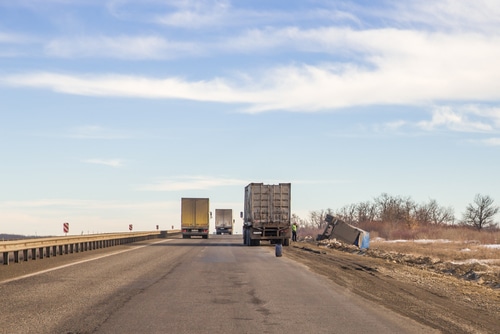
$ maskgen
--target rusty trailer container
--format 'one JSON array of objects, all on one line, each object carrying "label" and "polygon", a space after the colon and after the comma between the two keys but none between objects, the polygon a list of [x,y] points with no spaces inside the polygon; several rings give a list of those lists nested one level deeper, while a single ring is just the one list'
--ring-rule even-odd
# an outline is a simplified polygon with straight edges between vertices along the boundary
[{"label": "rusty trailer container", "polygon": [[244,218],[243,233],[244,244],[251,246],[259,246],[261,241],[268,241],[272,244],[281,244],[284,246],[289,246],[291,235],[291,183],[281,183],[273,185],[268,185],[261,183],[251,183],[245,187],[243,220]]}]

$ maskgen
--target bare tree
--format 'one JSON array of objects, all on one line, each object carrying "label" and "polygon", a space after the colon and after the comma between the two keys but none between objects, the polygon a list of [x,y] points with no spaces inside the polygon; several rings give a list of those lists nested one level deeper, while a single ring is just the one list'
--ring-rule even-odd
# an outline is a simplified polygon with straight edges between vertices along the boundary
[{"label": "bare tree", "polygon": [[403,198],[399,196],[397,197],[391,196],[385,193],[384,193],[375,199],[375,203],[377,210],[378,219],[382,222],[389,222],[395,225],[402,223],[409,224],[413,222],[412,216],[413,216],[415,211],[416,205],[410,197]]},{"label": "bare tree", "polygon": [[367,201],[368,202],[362,202],[357,205],[357,209],[358,223],[372,222],[375,220],[376,214],[376,206]]},{"label": "bare tree", "polygon": [[357,225],[357,220],[356,213],[357,209],[355,204],[350,204],[343,207],[339,210],[336,212],[336,216],[348,224]]},{"label": "bare tree", "polygon": [[431,200],[428,205],[432,224],[440,225],[449,224],[453,224],[455,220],[455,218],[453,208],[449,207],[447,208],[439,206],[436,200]]},{"label": "bare tree", "polygon": [[332,216],[333,212],[332,209],[328,208],[325,212],[325,210],[317,211],[311,211],[309,214],[309,221],[311,225],[320,229],[325,227],[325,218],[327,214],[331,214]]},{"label": "bare tree", "polygon": [[463,215],[462,223],[463,225],[475,227],[476,229],[480,230],[487,227],[496,225],[492,218],[500,211],[500,207],[492,205],[494,201],[490,196],[486,195],[477,194],[474,199],[474,203],[469,204],[466,209],[465,213]]},{"label": "bare tree", "polygon": [[415,210],[415,219],[420,225],[424,225],[431,224],[438,225],[453,224],[455,220],[454,213],[452,208],[447,208],[439,206],[436,200],[432,199],[428,203],[418,206]]}]

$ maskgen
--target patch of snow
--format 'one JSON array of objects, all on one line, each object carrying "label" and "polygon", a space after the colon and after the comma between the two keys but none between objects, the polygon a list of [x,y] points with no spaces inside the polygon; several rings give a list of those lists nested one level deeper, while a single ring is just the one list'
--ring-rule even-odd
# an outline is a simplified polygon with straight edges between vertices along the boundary
[{"label": "patch of snow", "polygon": [[450,243],[453,242],[447,239],[423,239],[409,240],[401,239],[391,240],[387,240],[387,241],[381,238],[379,239],[374,239],[373,241],[385,242],[390,243],[404,243],[408,242],[423,243]]},{"label": "patch of snow", "polygon": [[448,243],[453,242],[447,239],[418,239],[413,242],[420,243]]},{"label": "patch of snow", "polygon": [[488,245],[483,245],[483,247],[493,249],[500,249],[500,244],[486,244]]},{"label": "patch of snow", "polygon": [[459,261],[451,261],[450,263],[457,265],[468,264],[475,264],[473,263],[482,264],[491,264],[500,263],[500,259],[481,259],[483,260],[477,259],[467,259],[469,260]]}]

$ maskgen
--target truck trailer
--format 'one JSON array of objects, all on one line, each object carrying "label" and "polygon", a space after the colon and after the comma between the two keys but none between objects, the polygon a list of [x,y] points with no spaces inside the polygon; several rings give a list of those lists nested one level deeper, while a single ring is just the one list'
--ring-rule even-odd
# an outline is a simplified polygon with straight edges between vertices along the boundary
[{"label": "truck trailer", "polygon": [[181,229],[183,238],[190,238],[193,236],[200,236],[205,239],[207,239],[209,234],[209,219],[210,214],[209,209],[209,198],[181,198]]},{"label": "truck trailer", "polygon": [[341,220],[336,218],[329,214],[327,214],[325,218],[326,225],[323,233],[318,235],[316,239],[318,241],[335,238],[347,243],[357,246],[361,249],[369,249],[370,236],[368,232],[361,229],[348,224]]},{"label": "truck trailer", "polygon": [[232,235],[233,229],[233,218],[232,209],[215,209],[215,223],[216,233],[217,235],[226,234]]},{"label": "truck trailer", "polygon": [[270,241],[271,244],[281,244],[284,246],[289,246],[291,235],[291,183],[280,183],[276,185],[266,185],[262,183],[251,183],[245,187],[243,221],[243,234],[244,244],[250,246],[259,246],[262,240]]}]

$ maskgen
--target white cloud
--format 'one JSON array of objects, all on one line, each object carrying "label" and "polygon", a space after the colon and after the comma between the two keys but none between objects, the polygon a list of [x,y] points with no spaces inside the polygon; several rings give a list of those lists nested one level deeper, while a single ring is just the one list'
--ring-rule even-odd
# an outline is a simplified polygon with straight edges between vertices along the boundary
[{"label": "white cloud", "polygon": [[85,159],[87,160],[82,160],[82,162],[90,164],[95,164],[107,166],[112,167],[122,167],[123,165],[123,161],[119,159]]},{"label": "white cloud", "polygon": [[259,36],[263,41],[256,44],[276,43],[276,36],[285,34],[289,40],[288,45],[295,43],[303,48],[322,48],[324,52],[334,52],[339,49],[343,52],[353,53],[361,63],[326,63],[314,65],[306,64],[285,65],[260,71],[241,72],[238,77],[214,78],[197,81],[190,81],[175,77],[159,78],[107,74],[103,75],[77,75],[46,72],[30,73],[6,76],[1,82],[9,85],[42,88],[64,93],[93,96],[115,96],[163,99],[181,99],[248,104],[248,111],[255,112],[271,110],[313,111],[363,105],[384,104],[426,104],[430,102],[444,100],[483,100],[496,101],[500,99],[500,91],[496,87],[500,79],[500,36],[487,37],[475,34],[462,34],[454,35],[438,33],[433,34],[389,29],[361,31],[329,29],[306,31],[277,31]]},{"label": "white cloud", "polygon": [[79,199],[71,199],[55,198],[53,199],[43,199],[19,201],[0,201],[0,208],[47,208],[47,209],[54,208],[60,208],[73,210],[74,209],[107,209],[105,208],[114,209],[131,209],[135,210],[139,209],[160,208],[167,206],[177,207],[178,203],[177,201],[173,202],[158,201],[154,202],[140,202],[136,201],[132,202],[114,201],[83,200]]},{"label": "white cloud", "polygon": [[139,190],[150,191],[169,191],[190,190],[194,190],[207,189],[224,186],[245,186],[249,182],[244,180],[222,178],[218,178],[202,176],[182,176],[177,178],[165,180],[149,185],[145,185],[139,188]]},{"label": "white cloud", "polygon": [[383,129],[385,130],[394,131],[402,128],[408,124],[408,122],[406,121],[400,120],[396,120],[398,121],[394,121],[386,123],[383,125]]},{"label": "white cloud", "polygon": [[500,124],[497,119],[496,121],[492,121],[496,115],[498,119],[498,108],[484,108],[474,105],[462,106],[457,107],[445,106],[436,106],[432,112],[432,119],[429,121],[422,121],[417,124],[417,126],[425,130],[429,131],[442,128],[445,129],[460,132],[482,132],[486,133],[491,132],[496,132],[500,131]]},{"label": "white cloud", "polygon": [[437,1],[405,1],[403,2],[395,1],[393,10],[389,10],[384,13],[378,13],[386,18],[411,25],[417,24],[425,24],[431,27],[444,29],[481,31],[489,33],[493,31],[497,31],[500,27],[500,3],[496,0],[478,0],[472,1],[464,0],[460,1],[454,0],[441,0]]},{"label": "white cloud", "polygon": [[186,81],[180,78],[169,78],[163,79],[117,75],[97,75],[77,76],[45,72],[5,77],[4,82],[17,86],[48,88],[58,92],[80,95],[97,96],[114,96],[148,98],[166,98],[189,99],[201,101],[236,102],[250,102],[256,99],[243,90],[237,91],[238,87],[233,88],[223,80],[217,78],[212,80],[192,82]]},{"label": "white cloud", "polygon": [[120,133],[120,132],[113,129],[108,128],[96,125],[87,125],[85,126],[81,126],[69,129],[66,136],[71,138],[82,139],[104,139],[109,140],[120,139],[124,139],[131,138],[129,134]]},{"label": "white cloud", "polygon": [[500,137],[493,137],[495,138],[491,138],[485,139],[480,141],[480,143],[485,145],[488,146],[500,146]]},{"label": "white cloud", "polygon": [[177,6],[173,12],[156,16],[156,22],[158,23],[169,26],[189,28],[197,28],[224,24],[224,22],[229,18],[230,5],[229,1],[222,1],[189,1],[173,2],[172,4]]},{"label": "white cloud", "polygon": [[265,26],[278,25],[286,23],[315,22],[318,20],[337,21],[343,21],[357,22],[357,18],[350,13],[345,12],[322,7],[318,8],[304,9],[300,11],[277,9],[253,9],[250,7],[239,7],[239,3],[234,1],[218,0],[208,1],[205,0],[201,1],[172,1],[168,3],[168,8],[160,10],[160,14],[155,14],[152,20],[155,23],[170,27],[180,28],[190,30],[196,29],[215,30],[224,28],[228,31],[248,26]]},{"label": "white cloud", "polygon": [[[345,27],[328,27],[313,29],[303,29],[296,27],[252,29],[236,37],[226,37],[212,46],[204,41],[195,46],[190,42],[169,41],[157,36],[104,36],[53,40],[46,48],[50,54],[61,56],[98,56],[139,59],[146,58],[166,58],[177,52],[181,54],[209,53],[216,51],[231,52],[296,51],[323,54],[332,60],[322,63],[288,63],[271,68],[242,70],[233,77],[213,77],[193,82],[179,77],[155,77],[109,74],[67,74],[44,72],[4,75],[0,82],[6,85],[47,89],[66,94],[161,99],[181,99],[243,104],[250,113],[277,110],[308,112],[355,106],[376,105],[427,105],[447,101],[484,101],[495,102],[500,100],[500,92],[497,88],[500,77],[500,34],[498,29],[489,31],[477,29],[421,31],[413,30],[410,23],[405,29],[393,28],[352,29]],[[418,22],[434,9],[439,18],[445,18],[444,13],[449,13],[456,21],[470,13],[469,22],[481,23],[481,13],[486,7],[489,12],[484,14],[488,23],[495,24],[500,16],[491,15],[500,9],[494,2],[483,0],[484,9],[463,3],[456,5],[451,1],[438,1],[432,6],[413,3],[402,8],[403,20]],[[210,7],[208,18],[225,14],[232,9],[228,1],[217,2],[179,1],[172,5],[180,11],[203,13]],[[443,123],[458,129],[462,126],[458,116],[442,111],[436,113],[433,121],[420,123],[421,127],[431,128]],[[487,123],[469,123],[468,128],[487,130]],[[336,63],[335,56],[343,60]]]},{"label": "white cloud", "polygon": [[93,37],[59,38],[51,41],[45,46],[45,52],[50,56],[74,58],[95,57],[102,57],[118,59],[165,59],[178,58],[186,55],[199,54],[197,43],[169,41],[163,38],[156,36],[99,36]]}]

